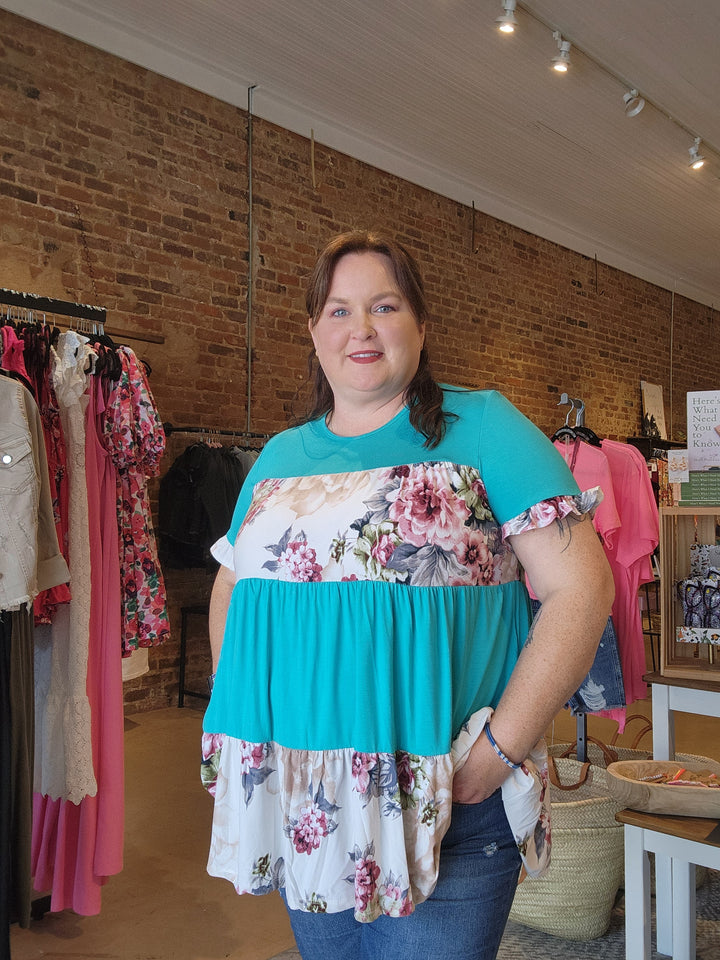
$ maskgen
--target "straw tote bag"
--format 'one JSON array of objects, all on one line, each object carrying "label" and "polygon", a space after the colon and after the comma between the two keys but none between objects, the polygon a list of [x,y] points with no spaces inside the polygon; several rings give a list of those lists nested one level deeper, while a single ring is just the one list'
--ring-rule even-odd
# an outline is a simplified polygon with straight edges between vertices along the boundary
[{"label": "straw tote bag", "polygon": [[[522,924],[565,939],[584,941],[600,937],[608,930],[617,893],[623,881],[624,867],[623,826],[615,820],[615,813],[622,807],[608,792],[606,767],[588,761],[583,763],[570,757],[549,757],[551,787],[551,866],[543,878],[526,878],[518,887],[509,918]],[[612,762],[615,758],[611,751],[606,762]]]}]

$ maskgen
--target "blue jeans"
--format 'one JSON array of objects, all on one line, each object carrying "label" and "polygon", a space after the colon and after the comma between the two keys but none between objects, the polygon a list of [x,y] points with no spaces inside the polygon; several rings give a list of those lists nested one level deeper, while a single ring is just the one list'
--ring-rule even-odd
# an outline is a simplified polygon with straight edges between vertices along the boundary
[{"label": "blue jeans", "polygon": [[352,910],[331,914],[316,914],[288,909],[294,935],[303,960],[447,960],[493,960],[496,956],[516,890],[521,860],[506,818],[500,790],[480,804],[453,804],[451,825],[442,843],[438,883],[431,897],[417,906],[411,915],[401,918],[382,916],[369,924],[355,921]]}]

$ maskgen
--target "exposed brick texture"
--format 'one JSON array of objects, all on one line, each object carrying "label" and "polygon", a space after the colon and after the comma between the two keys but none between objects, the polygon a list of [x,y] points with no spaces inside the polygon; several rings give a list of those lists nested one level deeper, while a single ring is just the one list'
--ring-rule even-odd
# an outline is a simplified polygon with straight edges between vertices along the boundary
[{"label": "exposed brick texture", "polygon": [[[0,285],[106,306],[109,330],[143,330],[164,336],[164,344],[129,342],[152,366],[151,384],[163,421],[242,430],[247,426],[248,201],[246,112],[0,10]],[[669,422],[676,437],[685,429],[685,391],[716,388],[719,356],[713,310],[678,296],[674,304],[674,348],[671,359],[671,293],[477,212],[473,250],[471,209],[316,144],[313,186],[310,141],[255,118],[253,124],[253,335],[250,424],[253,431],[274,432],[285,424],[289,407],[304,379],[309,345],[303,308],[304,281],[318,249],[333,233],[353,227],[379,228],[393,233],[415,251],[424,269],[432,307],[428,338],[437,378],[451,383],[498,387],[546,432],[553,432],[565,415],[555,408],[562,391],[586,400],[586,421],[598,434],[619,439],[640,432],[640,379],[663,385]],[[167,571],[174,638],[150,655],[151,675],[124,686],[128,712],[165,705],[177,695],[179,607],[208,597],[210,576]],[[192,623],[188,682],[202,690],[208,667],[205,626]],[[165,469],[192,438],[171,436]]]}]

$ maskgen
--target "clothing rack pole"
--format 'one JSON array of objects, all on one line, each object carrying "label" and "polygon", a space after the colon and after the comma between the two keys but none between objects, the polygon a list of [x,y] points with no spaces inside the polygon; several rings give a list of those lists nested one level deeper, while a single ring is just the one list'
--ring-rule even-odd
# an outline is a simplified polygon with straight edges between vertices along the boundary
[{"label": "clothing rack pole", "polygon": [[578,713],[576,717],[576,752],[577,760],[584,763],[587,759],[587,714],[583,713]]},{"label": "clothing rack pole", "polygon": [[[579,712],[576,716],[576,754],[578,761],[583,762],[587,761],[587,715]],[[576,419],[575,426],[584,426],[584,413],[585,405],[583,400],[579,398],[570,398],[566,392],[563,392],[557,405],[570,405],[570,409],[566,418],[566,426],[569,426],[569,418],[573,408],[576,412]]]},{"label": "clothing rack pole", "polygon": [[[86,319],[99,324],[105,324],[107,312],[105,308],[78,303],[0,288],[0,305],[20,307],[31,311],[72,318]],[[113,325],[113,336],[123,339],[162,344],[166,341],[164,336],[144,331],[117,330]]]},{"label": "clothing rack pole", "polygon": [[[112,328],[112,336],[118,346],[120,341],[140,341],[150,343],[165,344],[165,337],[162,335],[126,330],[118,328],[113,323]],[[59,322],[54,318],[54,325],[63,329],[73,329],[71,323]],[[82,330],[79,331],[82,335]]]},{"label": "clothing rack pole", "polygon": [[269,439],[270,435],[262,433],[255,433],[246,431],[230,430],[209,427],[189,426],[176,426],[169,422],[164,422],[162,426],[167,437],[174,433],[198,433],[220,435],[241,438],[249,438],[263,440]]},{"label": "clothing rack pole", "polygon": [[0,288],[0,303],[7,306],[18,306],[30,310],[65,316],[92,320],[103,324],[106,319],[106,308],[77,303],[26,293]]}]

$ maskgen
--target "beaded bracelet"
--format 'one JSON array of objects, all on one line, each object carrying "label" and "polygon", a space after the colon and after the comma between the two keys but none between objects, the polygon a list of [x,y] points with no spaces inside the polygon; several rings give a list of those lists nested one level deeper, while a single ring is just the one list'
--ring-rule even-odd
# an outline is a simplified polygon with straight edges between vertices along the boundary
[{"label": "beaded bracelet", "polygon": [[216,673],[214,673],[207,678],[208,690],[212,693],[216,676]]},{"label": "beaded bracelet", "polygon": [[509,767],[514,770],[519,769],[522,764],[511,761],[498,745],[492,734],[488,723],[487,722],[484,728],[488,741],[499,758]]}]

